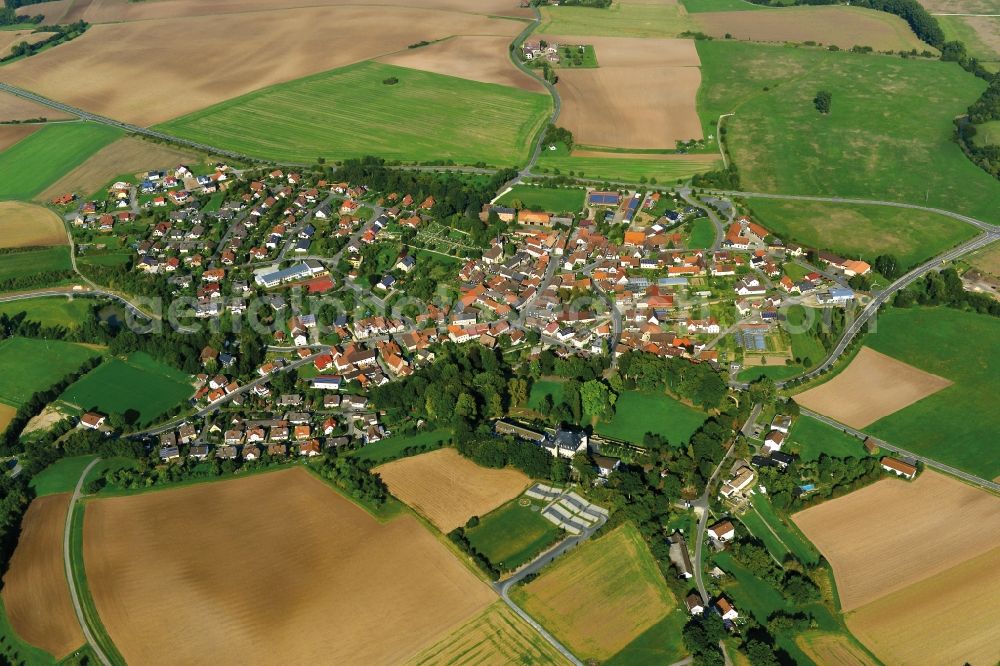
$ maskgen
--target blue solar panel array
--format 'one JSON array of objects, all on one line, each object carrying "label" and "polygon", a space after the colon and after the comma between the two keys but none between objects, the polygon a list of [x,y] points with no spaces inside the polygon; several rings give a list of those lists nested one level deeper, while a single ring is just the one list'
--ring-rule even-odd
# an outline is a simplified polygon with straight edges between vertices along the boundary
[{"label": "blue solar panel array", "polygon": [[745,331],[736,333],[737,343],[744,348],[751,351],[763,351],[767,348],[764,334]]}]

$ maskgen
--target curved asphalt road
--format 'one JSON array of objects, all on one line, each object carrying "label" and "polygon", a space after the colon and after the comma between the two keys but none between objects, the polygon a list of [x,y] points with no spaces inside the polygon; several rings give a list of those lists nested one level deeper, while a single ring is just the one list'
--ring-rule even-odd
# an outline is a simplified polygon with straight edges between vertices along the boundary
[{"label": "curved asphalt road", "polygon": [[73,492],[69,505],[65,523],[64,534],[63,552],[65,571],[75,613],[88,643],[99,661],[105,666],[110,666],[111,662],[96,641],[85,618],[81,605],[72,570],[70,549],[72,517],[75,505],[80,496],[83,483],[89,472],[102,459],[98,456],[82,472]]},{"label": "curved asphalt road", "polygon": [[0,302],[12,302],[37,298],[50,297],[59,297],[68,298],[83,297],[104,298],[116,301],[126,308],[131,314],[148,321],[152,316],[145,312],[119,294],[99,289],[87,289],[74,291],[70,287],[64,290],[56,289],[42,289],[37,291],[21,292],[16,294],[0,296]]}]

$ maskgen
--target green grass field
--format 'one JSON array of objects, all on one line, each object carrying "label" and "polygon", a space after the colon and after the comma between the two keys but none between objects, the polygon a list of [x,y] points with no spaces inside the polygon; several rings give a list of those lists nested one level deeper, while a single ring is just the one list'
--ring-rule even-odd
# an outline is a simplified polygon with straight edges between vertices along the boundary
[{"label": "green grass field", "polygon": [[635,443],[641,445],[646,432],[653,432],[662,435],[672,445],[680,445],[687,442],[695,431],[703,424],[707,417],[704,413],[681,403],[666,395],[627,391],[620,394],[615,406],[615,414],[611,422],[598,422],[595,429],[598,434]]},{"label": "green grass field", "polygon": [[976,144],[983,145],[1000,145],[1000,120],[986,122],[982,124],[976,125],[977,134],[974,140]]},{"label": "green grass field", "polygon": [[694,221],[688,243],[689,247],[699,249],[711,248],[715,240],[716,232],[715,227],[711,220],[707,218],[699,218]]},{"label": "green grass field", "polygon": [[9,316],[13,316],[21,312],[27,312],[26,319],[38,322],[45,326],[62,326],[68,328],[74,328],[87,316],[94,301],[82,298],[71,301],[64,298],[53,298],[49,297],[19,300],[0,304],[0,315],[5,314]]},{"label": "green grass field", "polygon": [[412,434],[405,434],[395,435],[374,443],[366,445],[355,451],[352,455],[370,462],[375,465],[400,456],[403,450],[409,447],[435,447],[441,442],[446,443],[450,442],[452,433],[446,428]]},{"label": "green grass field", "polygon": [[806,564],[813,564],[819,561],[819,553],[790,520],[784,520],[780,517],[766,497],[759,495],[754,495],[751,499],[751,503],[756,512],[749,512],[771,528],[767,531],[773,539],[772,529],[784,548],[790,552],[800,561]]},{"label": "green grass field", "polygon": [[576,6],[541,6],[542,22],[537,32],[561,35],[585,35],[627,37],[673,37],[691,27],[680,6],[673,3],[655,3],[632,0],[617,0],[608,9]]},{"label": "green grass field", "polygon": [[65,492],[72,492],[83,471],[95,457],[94,455],[84,455],[60,459],[36,475],[31,480],[30,485],[34,490],[37,496],[41,496]]},{"label": "green grass field", "polygon": [[576,188],[547,188],[521,184],[515,186],[498,200],[496,204],[508,206],[516,201],[520,201],[526,209],[561,213],[559,212],[578,213],[584,208],[585,190]]},{"label": "green grass field", "polygon": [[0,402],[17,407],[24,403],[35,392],[49,388],[69,373],[77,370],[86,360],[98,353],[77,344],[58,341],[23,338],[9,338],[0,342]]},{"label": "green grass field", "polygon": [[69,387],[58,399],[82,410],[94,409],[107,414],[116,413],[123,414],[130,409],[139,412],[138,423],[148,423],[161,414],[175,407],[190,397],[193,391],[190,381],[184,373],[160,363],[141,351],[129,356],[127,360],[112,359],[104,363]]},{"label": "green grass field", "polygon": [[996,397],[1000,389],[1000,319],[946,308],[893,309],[879,315],[876,332],[869,334],[864,341],[867,346],[924,370],[952,380],[954,384],[872,424],[866,431],[904,448],[989,479],[1000,477],[1000,456],[996,456],[996,435],[1000,430],[1000,411],[996,407]]},{"label": "green grass field", "polygon": [[803,367],[797,365],[789,366],[779,366],[761,366],[745,368],[738,373],[737,378],[739,381],[750,382],[763,377],[768,377],[776,381],[789,378],[804,373]]},{"label": "green grass field", "polygon": [[545,395],[551,395],[553,400],[553,404],[557,404],[562,401],[563,389],[563,382],[559,380],[547,380],[541,379],[533,382],[530,392],[528,403],[528,407],[537,411],[542,405]]},{"label": "green grass field", "polygon": [[678,639],[689,617],[683,610],[675,609],[661,620],[637,637],[622,650],[604,663],[608,666],[659,666],[676,663],[687,655],[683,645]]},{"label": "green grass field", "polygon": [[799,456],[803,462],[819,459],[820,454],[824,453],[833,457],[851,457],[860,458],[868,455],[860,440],[820,421],[801,415],[795,422],[788,436],[789,450]]},{"label": "green grass field", "polygon": [[[494,565],[505,571],[512,571],[531,560],[560,537],[561,530],[541,515],[540,510],[545,506],[544,502],[530,501],[526,498],[518,498],[509,502],[483,517],[479,525],[466,531],[467,536],[472,546],[485,555]],[[522,499],[529,503],[526,507],[520,504]]]},{"label": "green grass field", "polygon": [[[995,46],[988,45],[981,37],[971,22],[998,25],[998,19],[994,17],[988,18],[978,18],[958,16],[947,16],[939,15],[935,17],[944,32],[946,41],[958,40],[964,43],[969,55],[978,59],[987,70],[994,72],[1000,70],[1000,53]],[[977,13],[975,11],[958,5],[955,9],[949,9],[945,11]],[[996,7],[992,6],[987,13],[997,14]],[[995,35],[1000,29],[994,27],[992,31]]]},{"label": "green grass field", "polygon": [[30,200],[72,169],[81,164],[95,152],[123,135],[122,131],[109,126],[83,122],[49,124],[0,153],[0,200],[11,199]]},{"label": "green grass field", "polygon": [[[698,108],[707,134],[714,132],[718,115],[735,111],[736,115],[727,119],[727,146],[741,174],[742,188],[749,191],[826,195],[907,202],[961,212],[995,222],[1000,221],[1000,183],[970,162],[952,140],[953,118],[979,97],[986,83],[961,70],[956,63],[767,45],[724,40],[698,41],[703,80],[698,95]],[[832,92],[832,113],[819,115],[811,101],[820,89]]]},{"label": "green grass field", "polygon": [[785,329],[791,340],[792,353],[794,358],[801,359],[807,369],[819,363],[826,355],[825,349],[816,335],[822,325],[821,311],[814,308],[808,308],[798,305],[792,305],[786,309]]},{"label": "green grass field", "polygon": [[682,0],[682,3],[688,13],[695,13],[725,11],[756,10],[761,9],[765,9],[765,7],[751,3],[745,0]]},{"label": "green grass field", "polygon": [[67,271],[72,269],[69,246],[54,246],[51,247],[12,252],[0,254],[0,282],[50,272]]},{"label": "green grass field", "polygon": [[[259,90],[163,124],[161,129],[189,138],[255,156],[279,160],[313,162],[319,155],[334,160],[371,155],[409,162],[453,159],[458,164],[486,163],[505,166],[526,161],[532,142],[551,109],[550,96],[502,86],[370,62],[361,63]],[[398,79],[396,85],[384,85],[383,80]]]},{"label": "green grass field", "polygon": [[803,245],[863,259],[871,263],[879,254],[888,253],[896,256],[901,266],[907,269],[921,263],[978,233],[972,226],[947,217],[928,212],[887,207],[820,203],[816,202],[783,202],[774,200],[754,199],[748,202],[760,223],[782,239],[791,240]]},{"label": "green grass field", "polygon": [[699,158],[660,159],[571,156],[563,146],[559,146],[555,151],[543,150],[534,173],[570,175],[589,179],[636,182],[643,178],[656,183],[671,183],[679,179],[686,180],[696,173],[702,173],[716,167],[717,163],[707,163]]}]

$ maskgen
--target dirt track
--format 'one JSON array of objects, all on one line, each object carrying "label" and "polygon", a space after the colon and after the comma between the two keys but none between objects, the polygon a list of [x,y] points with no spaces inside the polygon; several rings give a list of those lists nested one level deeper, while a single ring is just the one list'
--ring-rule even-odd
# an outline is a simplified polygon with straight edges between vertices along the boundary
[{"label": "dirt track", "polygon": [[951,385],[951,380],[926,372],[866,347],[863,347],[847,368],[830,381],[795,396],[796,402],[802,406],[835,419],[854,428],[863,428],[871,424]]},{"label": "dirt track", "polygon": [[793,520],[831,563],[837,582],[842,609],[851,611],[893,592],[937,574],[996,547],[1000,526],[1000,499],[948,477],[926,470],[916,481],[910,482],[894,479],[886,479],[845,496],[793,514]]},{"label": "dirt track", "polygon": [[[454,35],[514,36],[524,28],[523,22],[460,12],[383,6],[291,9],[276,11],[247,11],[213,20],[202,18],[179,18],[95,25],[79,38],[31,58],[4,66],[4,81],[89,111],[141,125],[152,125],[267,86],[403,50],[421,40],[431,41]],[[179,54],[198,54],[189,66],[153,67],[151,63],[175,60]],[[170,2],[130,3],[130,7],[152,9]]]},{"label": "dirt track", "polygon": [[21,638],[61,659],[84,644],[85,640],[73,609],[63,564],[62,541],[70,494],[63,493],[34,499],[24,518],[20,539],[3,582],[2,598],[11,625]]},{"label": "dirt track", "polygon": [[404,515],[382,525],[301,468],[132,496],[94,500],[87,503],[84,527],[84,557],[88,581],[103,623],[128,664],[209,664],[400,663],[496,601],[496,595],[413,517]]},{"label": "dirt track", "polygon": [[446,533],[464,524],[471,516],[483,516],[519,494],[528,486],[530,479],[521,472],[511,469],[489,469],[482,467],[463,457],[453,449],[446,448],[428,453],[391,462],[375,468],[394,495],[426,517],[442,531]]}]

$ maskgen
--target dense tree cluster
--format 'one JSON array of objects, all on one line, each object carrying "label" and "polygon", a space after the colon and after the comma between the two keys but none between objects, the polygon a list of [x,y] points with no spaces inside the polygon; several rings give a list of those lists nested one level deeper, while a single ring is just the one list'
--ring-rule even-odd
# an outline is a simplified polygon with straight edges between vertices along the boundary
[{"label": "dense tree cluster", "polygon": [[948,268],[938,272],[930,272],[906,290],[898,292],[894,298],[893,305],[897,307],[910,307],[916,304],[927,306],[944,305],[955,308],[1000,317],[1000,303],[987,294],[965,290],[960,276],[954,268]]},{"label": "dense tree cluster", "polygon": [[829,114],[832,109],[832,93],[825,90],[820,90],[813,99],[813,103],[816,109],[822,114]]},{"label": "dense tree cluster", "polygon": [[549,124],[547,128],[542,142],[547,145],[555,145],[560,143],[564,144],[568,150],[572,150],[574,143],[574,138],[572,132],[565,128],[557,126],[553,124]]},{"label": "dense tree cluster", "polygon": [[673,357],[661,357],[651,354],[630,351],[623,354],[619,360],[618,369],[624,379],[625,389],[637,388],[646,391],[662,391],[664,386],[677,395],[704,409],[713,409],[718,407],[727,394],[727,386],[719,374],[710,364],[693,362],[688,359]]},{"label": "dense tree cluster", "polygon": [[387,487],[379,475],[371,472],[369,463],[352,456],[344,455],[333,457],[328,454],[315,468],[317,472],[351,498],[362,503],[377,507],[385,503],[389,496]]},{"label": "dense tree cluster", "polygon": [[459,434],[456,438],[456,449],[464,456],[485,467],[500,468],[511,466],[521,470],[528,476],[534,478],[548,478],[558,481],[566,481],[570,475],[565,459],[553,458],[547,451],[532,443],[509,438],[501,438],[480,434],[463,436]]}]

